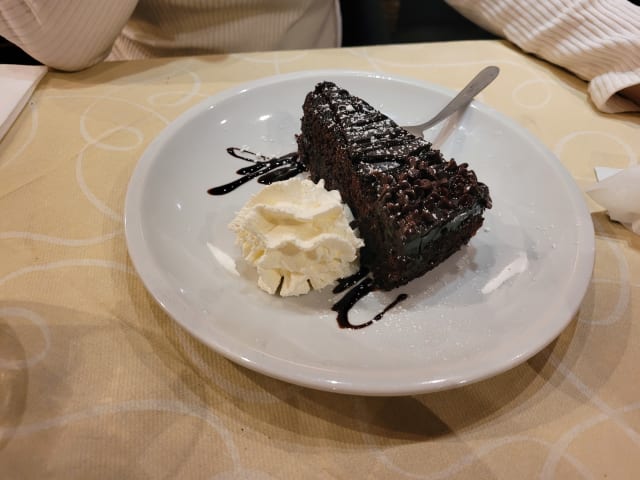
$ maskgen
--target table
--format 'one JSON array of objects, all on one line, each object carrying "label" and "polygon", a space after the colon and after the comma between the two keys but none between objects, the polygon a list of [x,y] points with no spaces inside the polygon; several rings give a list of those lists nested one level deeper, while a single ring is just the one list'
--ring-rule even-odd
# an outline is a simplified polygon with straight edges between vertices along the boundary
[{"label": "table", "polygon": [[593,166],[623,167],[638,163],[640,118],[637,114],[611,115],[598,113],[586,99],[586,84],[565,71],[528,56],[499,40],[245,54],[102,64],[77,74],[48,73],[0,147],[0,478],[207,478],[212,479],[337,478],[449,479],[476,478],[636,478],[640,473],[640,238],[610,220],[598,205],[588,199],[596,234],[596,260],[593,278],[579,312],[557,340],[527,362],[499,376],[450,391],[406,397],[380,398],[332,394],[290,385],[241,368],[200,344],[169,318],[145,290],[128,257],[123,230],[123,206],[129,177],[146,146],[171,120],[206,97],[243,82],[271,75],[313,68],[339,68],[378,71],[402,75],[458,89],[483,65],[496,64],[503,70],[495,84],[479,96],[482,101],[509,116],[544,142],[558,157],[582,188],[594,182]]}]

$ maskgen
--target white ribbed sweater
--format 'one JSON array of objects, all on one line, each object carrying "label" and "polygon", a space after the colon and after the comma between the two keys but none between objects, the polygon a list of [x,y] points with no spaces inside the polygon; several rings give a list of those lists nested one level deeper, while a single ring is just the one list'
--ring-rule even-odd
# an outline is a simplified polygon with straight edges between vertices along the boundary
[{"label": "white ribbed sweater", "polygon": [[640,111],[640,106],[614,93],[634,85],[640,85],[640,8],[625,0],[446,0],[449,4],[480,26],[511,41],[524,50],[570,70],[582,79],[589,81],[589,93],[595,105],[603,112]]},{"label": "white ribbed sweater", "polygon": [[85,68],[106,58],[117,60],[167,56],[309,48],[341,46],[341,20],[338,0],[0,0],[0,34],[46,65],[62,70],[72,71]]},{"label": "white ribbed sweater", "polygon": [[[86,0],[3,0],[0,4],[0,34],[21,47],[35,58],[50,66],[64,70],[78,70],[105,59],[126,59],[158,56],[339,46],[341,37],[339,5],[336,0]],[[604,112],[640,111],[640,106],[615,94],[624,88],[640,84],[640,8],[624,0],[445,0],[452,6],[477,24],[509,40],[524,50],[566,68],[589,82],[589,93],[596,106]]]}]

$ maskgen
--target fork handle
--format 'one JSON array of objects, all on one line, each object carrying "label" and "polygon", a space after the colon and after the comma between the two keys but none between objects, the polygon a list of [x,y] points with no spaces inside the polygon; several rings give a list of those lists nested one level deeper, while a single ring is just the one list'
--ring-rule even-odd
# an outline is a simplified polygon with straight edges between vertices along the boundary
[{"label": "fork handle", "polygon": [[499,73],[499,68],[496,66],[488,66],[483,69],[436,115],[430,120],[419,126],[422,131],[440,122],[453,113],[469,104],[473,98],[495,79]]}]

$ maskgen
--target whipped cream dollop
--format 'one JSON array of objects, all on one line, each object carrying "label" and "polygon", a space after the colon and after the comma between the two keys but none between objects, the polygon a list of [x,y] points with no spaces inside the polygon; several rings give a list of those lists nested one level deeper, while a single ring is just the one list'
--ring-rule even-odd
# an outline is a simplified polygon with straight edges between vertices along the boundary
[{"label": "whipped cream dollop", "polygon": [[339,191],[326,191],[323,179],[316,184],[310,180],[295,177],[288,180],[271,184],[257,193],[243,206],[228,227],[237,234],[236,241],[241,246],[244,258],[257,269],[259,287],[271,294],[279,293],[282,297],[307,293],[312,289],[320,289],[339,279],[357,272],[358,249],[364,245],[350,226],[353,217],[348,207],[342,203]]}]

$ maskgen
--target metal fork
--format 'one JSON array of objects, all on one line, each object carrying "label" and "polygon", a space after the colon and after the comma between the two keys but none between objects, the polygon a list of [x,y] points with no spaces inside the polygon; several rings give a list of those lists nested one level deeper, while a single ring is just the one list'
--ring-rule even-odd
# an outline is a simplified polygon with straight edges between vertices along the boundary
[{"label": "metal fork", "polygon": [[438,113],[431,119],[421,124],[412,126],[402,126],[405,130],[418,137],[423,137],[423,132],[430,127],[442,121],[457,111],[469,105],[473,98],[493,81],[499,75],[499,68],[496,66],[488,66],[479,72],[451,101]]}]

